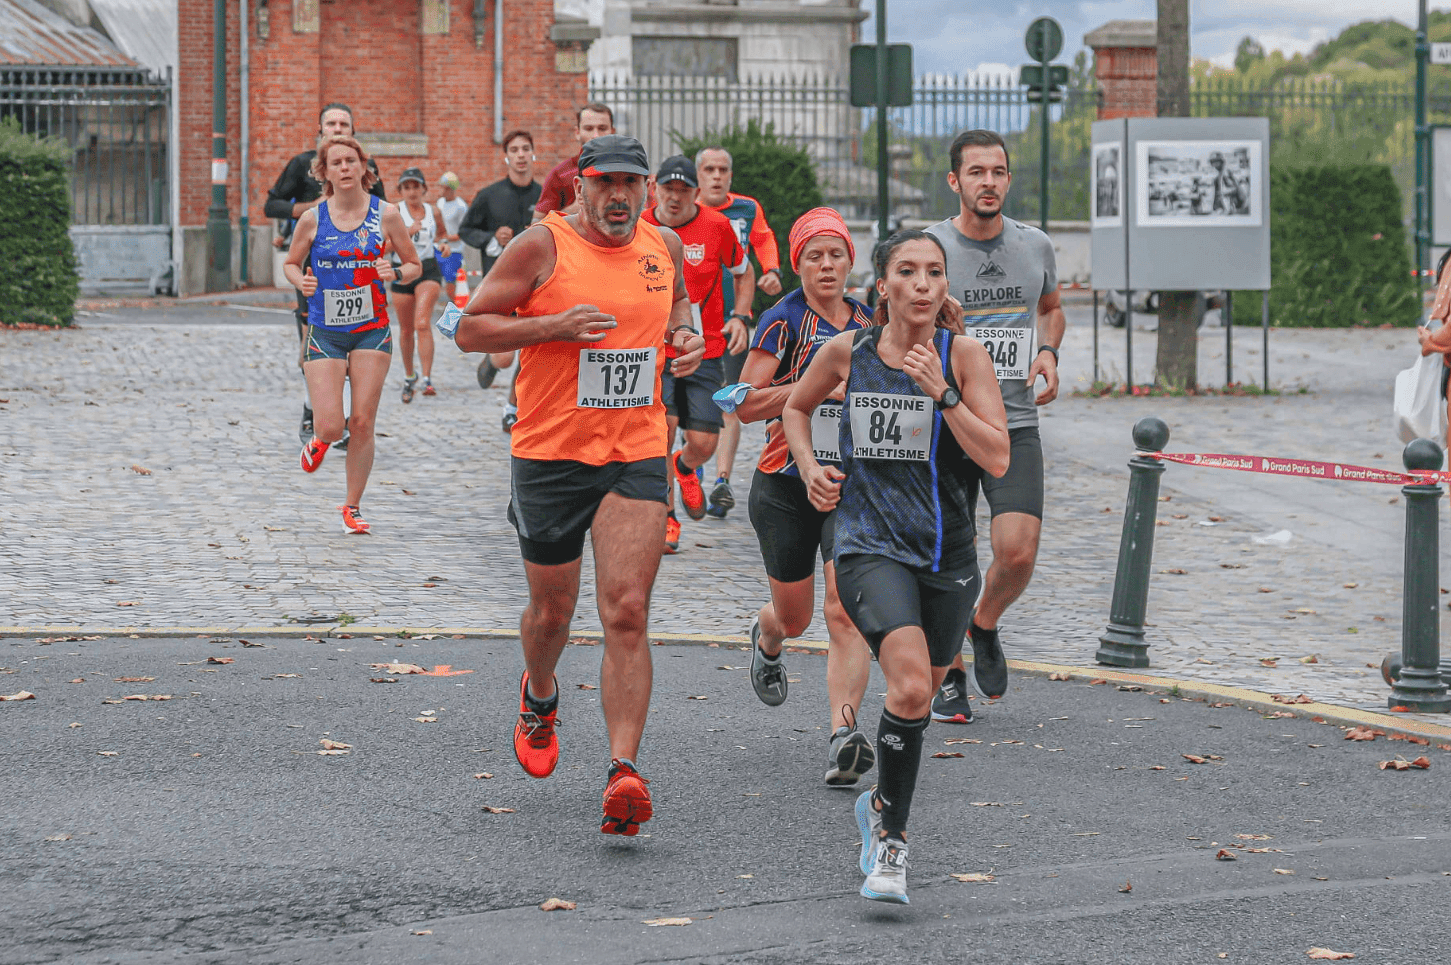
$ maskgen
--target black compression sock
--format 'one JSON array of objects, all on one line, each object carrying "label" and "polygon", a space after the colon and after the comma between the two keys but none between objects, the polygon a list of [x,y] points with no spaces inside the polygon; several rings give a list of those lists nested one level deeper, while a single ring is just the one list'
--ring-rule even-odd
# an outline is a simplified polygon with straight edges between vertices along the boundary
[{"label": "black compression sock", "polygon": [[525,706],[529,711],[543,716],[554,712],[557,707],[559,695],[557,690],[551,697],[542,700],[533,696],[526,686],[524,692],[524,700]]},{"label": "black compression sock", "polygon": [[879,773],[877,796],[882,805],[882,826],[889,835],[901,836],[905,832],[918,774],[925,729],[931,716],[915,720],[905,720],[884,709],[880,720],[877,741],[877,754]]},{"label": "black compression sock", "polygon": [[678,474],[683,475],[690,475],[694,473],[696,469],[687,466],[682,462],[683,452],[676,454],[675,461],[675,468]]}]

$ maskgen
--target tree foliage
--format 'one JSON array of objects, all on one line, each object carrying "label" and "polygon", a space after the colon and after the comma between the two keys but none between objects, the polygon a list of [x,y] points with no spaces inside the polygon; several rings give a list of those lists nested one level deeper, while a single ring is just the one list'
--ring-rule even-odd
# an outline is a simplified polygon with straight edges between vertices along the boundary
[{"label": "tree foliage", "polygon": [[14,118],[0,118],[0,225],[0,263],[7,267],[0,275],[0,322],[65,326],[73,320],[74,305],[79,289],[76,258],[68,231],[71,219],[70,180],[71,149],[64,141],[41,139],[23,132]]}]

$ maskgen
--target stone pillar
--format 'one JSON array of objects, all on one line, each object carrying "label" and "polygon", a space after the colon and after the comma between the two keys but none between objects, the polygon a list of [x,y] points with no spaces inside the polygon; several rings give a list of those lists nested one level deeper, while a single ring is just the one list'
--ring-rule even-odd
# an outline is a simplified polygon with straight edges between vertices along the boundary
[{"label": "stone pillar", "polygon": [[1087,33],[1084,39],[1086,45],[1093,49],[1095,74],[1099,93],[1098,120],[1126,117],[1154,117],[1157,112],[1157,30],[1155,20],[1115,20]]}]

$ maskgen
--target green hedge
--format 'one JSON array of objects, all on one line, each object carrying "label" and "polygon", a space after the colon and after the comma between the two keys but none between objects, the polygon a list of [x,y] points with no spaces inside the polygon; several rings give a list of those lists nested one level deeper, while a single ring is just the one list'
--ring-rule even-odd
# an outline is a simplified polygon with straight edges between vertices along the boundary
[{"label": "green hedge", "polygon": [[0,264],[7,266],[0,276],[0,323],[36,323],[55,326],[70,325],[79,288],[77,264],[68,229],[71,223],[70,178],[71,150],[63,141],[45,140],[23,133],[13,118],[0,119],[0,226]]},{"label": "green hedge", "polygon": [[[787,239],[791,226],[800,215],[823,204],[823,197],[810,156],[805,150],[780,139],[771,124],[763,125],[752,119],[744,128],[737,127],[718,132],[705,132],[695,137],[675,137],[681,152],[692,158],[701,149],[708,146],[721,146],[731,153],[733,161],[732,190],[760,200],[781,252],[783,290],[788,292],[799,286],[799,278],[791,271]],[[777,300],[776,296],[768,296],[758,290],[753,311],[757,316]]]},{"label": "green hedge", "polygon": [[[1389,165],[1354,164],[1316,167],[1272,168],[1270,205],[1272,256],[1271,323],[1287,327],[1338,327],[1391,325],[1414,326],[1421,316],[1421,305],[1408,251],[1399,193]],[[1250,292],[1236,292],[1233,313],[1237,324],[1261,324],[1261,295]]]}]

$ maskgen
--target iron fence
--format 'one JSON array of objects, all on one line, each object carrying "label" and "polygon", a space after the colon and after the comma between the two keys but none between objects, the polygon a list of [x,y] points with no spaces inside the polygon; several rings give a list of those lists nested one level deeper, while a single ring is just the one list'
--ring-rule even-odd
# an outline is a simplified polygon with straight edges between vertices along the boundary
[{"label": "iron fence", "polygon": [[65,141],[72,147],[72,222],[77,225],[159,225],[169,223],[168,161],[171,79],[159,79],[143,70],[102,68],[4,67],[0,69],[0,118],[15,118],[25,132]]},{"label": "iron fence", "polygon": [[[805,148],[816,161],[826,200],[849,217],[875,218],[877,126],[874,109],[851,108],[846,78],[826,75],[799,77],[767,76],[737,80],[595,74],[590,79],[591,97],[613,107],[620,131],[639,137],[656,160],[676,151],[678,140],[739,126],[750,120],[772,125],[780,137]],[[1390,164],[1409,210],[1414,179],[1413,86],[1405,83],[1358,83],[1290,77],[1265,86],[1231,76],[1196,80],[1190,91],[1194,116],[1267,116],[1271,121],[1273,158],[1298,163],[1377,162]],[[894,214],[928,218],[945,217],[956,211],[957,201],[946,183],[949,144],[957,132],[974,127],[1000,131],[1008,142],[1015,182],[1004,209],[1010,216],[1034,222],[1039,218],[1040,138],[1039,109],[1009,74],[917,78],[911,107],[889,109],[887,120]],[[1062,103],[1050,107],[1050,217],[1086,221],[1089,208],[1089,150],[1100,94],[1085,71],[1076,69]],[[1451,122],[1451,85],[1436,85],[1428,97],[1432,118]]]}]

